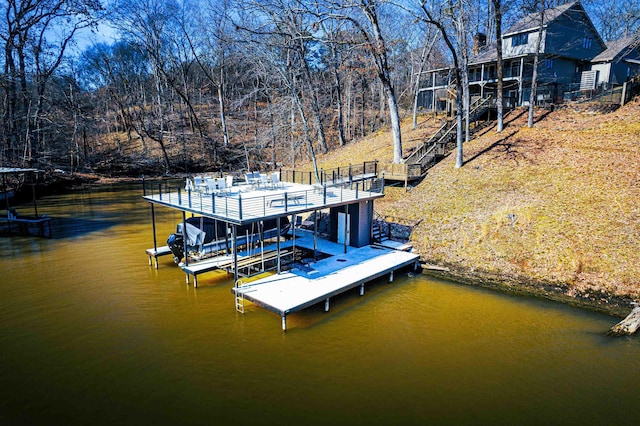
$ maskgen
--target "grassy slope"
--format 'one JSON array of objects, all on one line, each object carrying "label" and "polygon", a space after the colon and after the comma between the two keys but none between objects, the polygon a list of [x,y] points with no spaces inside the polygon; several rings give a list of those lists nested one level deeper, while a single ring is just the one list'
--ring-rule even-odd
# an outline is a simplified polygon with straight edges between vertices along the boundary
[{"label": "grassy slope", "polygon": [[[454,275],[488,282],[525,283],[556,297],[568,296],[594,304],[607,304],[612,298],[639,299],[640,293],[640,103],[636,102],[608,114],[578,112],[567,106],[540,118],[533,129],[526,128],[526,115],[516,111],[509,116],[507,125],[501,134],[489,129],[465,146],[465,165],[456,170],[454,153],[431,169],[425,179],[408,193],[399,188],[388,188],[386,198],[377,203],[376,210],[381,214],[423,220],[412,235],[415,246],[426,262],[449,266]],[[391,160],[390,134],[381,133],[318,160],[324,168],[376,158],[383,162]],[[433,119],[427,119],[417,133],[404,128],[405,148],[412,144],[436,124]]]}]

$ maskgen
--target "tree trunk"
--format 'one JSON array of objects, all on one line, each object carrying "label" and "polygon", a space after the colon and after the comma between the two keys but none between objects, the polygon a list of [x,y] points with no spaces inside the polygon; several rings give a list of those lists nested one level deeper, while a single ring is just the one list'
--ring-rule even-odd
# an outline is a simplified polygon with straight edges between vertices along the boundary
[{"label": "tree trunk", "polygon": [[545,18],[545,13],[544,4],[542,4],[542,9],[540,12],[540,18],[538,36],[536,43],[533,66],[530,98],[529,102],[528,119],[527,124],[530,129],[534,126],[534,110],[537,93],[537,77],[538,71],[539,55],[544,28]]},{"label": "tree trunk", "polygon": [[503,119],[504,115],[503,86],[503,60],[502,37],[502,11],[501,0],[492,0],[493,1],[495,20],[496,42],[497,54],[497,98],[496,102],[497,110],[497,124],[496,129],[498,133],[502,131],[504,127]]}]

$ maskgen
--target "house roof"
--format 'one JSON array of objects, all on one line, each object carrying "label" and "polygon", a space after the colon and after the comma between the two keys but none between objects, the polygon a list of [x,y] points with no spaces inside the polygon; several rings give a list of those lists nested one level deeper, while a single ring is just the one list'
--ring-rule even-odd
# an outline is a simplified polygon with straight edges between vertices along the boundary
[{"label": "house roof", "polygon": [[639,40],[635,37],[626,37],[618,40],[606,43],[607,49],[592,59],[592,62],[611,62],[628,54],[634,49],[639,47]]},{"label": "house roof", "polygon": [[513,34],[532,31],[538,29],[540,26],[541,17],[543,17],[546,24],[556,19],[561,15],[580,2],[575,1],[573,2],[567,3],[551,9],[545,10],[544,12],[544,16],[540,16],[543,12],[538,12],[532,13],[526,16],[509,28],[502,36],[507,36]]}]

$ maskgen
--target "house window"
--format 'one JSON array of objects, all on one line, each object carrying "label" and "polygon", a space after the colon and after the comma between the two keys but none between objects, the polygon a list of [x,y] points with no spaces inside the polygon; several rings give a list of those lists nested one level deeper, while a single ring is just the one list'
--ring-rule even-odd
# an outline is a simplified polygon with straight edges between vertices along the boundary
[{"label": "house window", "polygon": [[511,76],[514,77],[518,77],[520,74],[520,62],[512,62],[511,67]]},{"label": "house window", "polygon": [[513,36],[511,40],[512,40],[512,47],[518,46],[520,45],[524,45],[528,43],[528,34],[524,33],[526,34],[518,34]]},{"label": "house window", "polygon": [[583,48],[589,50],[591,49],[592,45],[593,39],[589,37],[585,37],[583,40]]},{"label": "house window", "polygon": [[545,68],[550,69],[554,68],[553,67],[553,59],[546,59],[545,58],[544,63]]}]

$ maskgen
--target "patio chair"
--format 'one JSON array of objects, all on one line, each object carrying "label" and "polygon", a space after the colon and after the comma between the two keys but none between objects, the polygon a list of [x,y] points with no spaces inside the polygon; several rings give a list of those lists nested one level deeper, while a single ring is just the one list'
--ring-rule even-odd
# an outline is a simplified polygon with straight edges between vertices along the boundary
[{"label": "patio chair", "polygon": [[271,174],[271,183],[274,188],[279,188],[281,187],[281,183],[278,172],[275,172]]},{"label": "patio chair", "polygon": [[194,190],[200,192],[207,189],[206,183],[202,177],[198,176],[195,176],[193,182],[194,186]]},{"label": "patio chair", "polygon": [[260,174],[260,180],[259,178],[260,185],[264,187],[264,188],[268,188],[269,186],[269,179],[267,174]]},{"label": "patio chair", "polygon": [[216,192],[217,188],[217,184],[216,179],[211,178],[207,178],[206,181],[207,192],[208,194],[212,194]]},{"label": "patio chair", "polygon": [[226,195],[226,180],[222,178],[218,178],[217,180],[216,178],[216,185],[217,193],[221,195]]},{"label": "patio chair", "polygon": [[193,182],[190,178],[186,178],[185,187],[185,191],[189,192],[193,192],[195,189],[195,187]]}]

